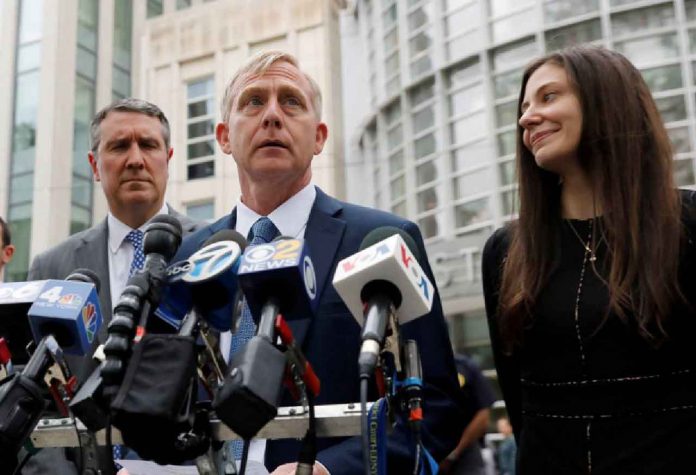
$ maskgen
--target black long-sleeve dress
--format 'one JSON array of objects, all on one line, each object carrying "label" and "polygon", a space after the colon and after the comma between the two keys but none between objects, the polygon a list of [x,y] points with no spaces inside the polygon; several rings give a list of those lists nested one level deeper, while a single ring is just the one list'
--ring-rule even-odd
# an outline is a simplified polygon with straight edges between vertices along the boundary
[{"label": "black long-sleeve dress", "polygon": [[[504,354],[497,313],[502,264],[509,242],[509,231],[503,227],[490,237],[483,252],[483,284],[490,330],[497,371],[518,445],[518,474],[651,474],[696,473],[696,310],[696,192],[682,192],[684,223],[687,236],[680,262],[680,287],[693,308],[683,304],[677,306],[666,323],[668,338],[657,348],[641,337],[633,321],[624,322],[611,313],[605,320],[608,297],[607,287],[596,274],[578,235],[585,241],[593,224],[589,221],[563,220],[559,222],[559,237],[554,248],[554,269],[533,310],[533,322],[525,330],[523,345],[509,354]],[[606,246],[599,244],[594,266],[605,277]],[[585,265],[581,295],[577,296],[584,261]]]}]

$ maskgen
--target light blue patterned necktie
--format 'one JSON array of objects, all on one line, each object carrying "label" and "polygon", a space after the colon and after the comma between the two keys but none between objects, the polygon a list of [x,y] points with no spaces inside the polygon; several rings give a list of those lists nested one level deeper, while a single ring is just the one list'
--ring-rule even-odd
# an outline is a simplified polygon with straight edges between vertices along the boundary
[{"label": "light blue patterned necktie", "polygon": [[[124,240],[130,242],[134,248],[133,259],[132,259],[129,271],[129,278],[138,270],[143,268],[145,260],[143,248],[143,243],[144,233],[137,229],[129,231]],[[120,460],[122,457],[123,446],[119,444],[115,444],[113,447],[113,460]],[[118,464],[116,464],[119,471],[122,467]]]},{"label": "light blue patterned necktie", "polygon": [[[233,355],[249,340],[254,336],[256,328],[250,309],[245,300],[242,310],[241,318],[238,329],[232,336],[229,360],[231,361]],[[255,245],[269,243],[281,233],[268,217],[261,217],[253,225],[248,236],[249,245]],[[242,455],[243,443],[239,440],[234,440],[228,445],[234,460],[240,460]]]},{"label": "light blue patterned necktie", "polygon": [[129,271],[129,278],[138,270],[142,269],[144,265],[145,259],[143,248],[143,243],[144,233],[137,229],[136,229],[129,232],[125,238],[125,240],[131,243],[134,249],[133,257]]}]

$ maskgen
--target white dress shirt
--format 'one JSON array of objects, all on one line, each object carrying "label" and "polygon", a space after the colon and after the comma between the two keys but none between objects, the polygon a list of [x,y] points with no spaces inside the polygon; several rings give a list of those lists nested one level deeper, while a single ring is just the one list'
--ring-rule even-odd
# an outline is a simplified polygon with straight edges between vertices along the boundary
[{"label": "white dress shirt", "polygon": [[[134,248],[131,242],[125,240],[126,237],[133,229],[119,220],[109,211],[107,218],[108,238],[108,255],[109,277],[112,309],[116,306],[123,290],[129,277],[129,273],[134,254]],[[168,214],[168,208],[166,202],[157,214]],[[149,222],[149,220],[137,229],[143,231]]]}]

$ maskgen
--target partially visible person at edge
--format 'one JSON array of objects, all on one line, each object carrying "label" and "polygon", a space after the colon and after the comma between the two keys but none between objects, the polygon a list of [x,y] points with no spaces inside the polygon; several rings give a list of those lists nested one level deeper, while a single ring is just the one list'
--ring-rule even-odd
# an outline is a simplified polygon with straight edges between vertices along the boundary
[{"label": "partially visible person at edge", "polygon": [[15,247],[11,241],[11,235],[8,223],[0,216],[0,237],[2,241],[0,244],[0,282],[4,282],[4,274],[5,266],[11,261],[15,251]]},{"label": "partially visible person at edge", "polygon": [[440,473],[454,475],[486,475],[486,467],[480,445],[488,427],[490,415],[490,408],[497,399],[488,381],[475,361],[466,355],[460,353],[455,355],[455,365],[457,370],[462,400],[462,406],[465,410],[465,427],[462,433],[458,444],[440,464]]},{"label": "partially visible person at edge", "polygon": [[[360,400],[358,365],[361,329],[331,284],[337,262],[356,253],[364,237],[373,229],[383,226],[396,226],[409,234],[416,242],[425,274],[434,282],[420,231],[414,223],[385,212],[342,202],[328,195],[311,183],[313,158],[320,154],[328,136],[328,126],[321,119],[321,92],[316,82],[301,69],[296,58],[282,51],[266,51],[255,55],[239,68],[228,84],[222,102],[222,121],[216,126],[216,136],[222,152],[231,156],[237,166],[241,195],[231,213],[185,239],[174,261],[187,258],[212,235],[223,229],[235,229],[250,240],[267,242],[280,235],[305,239],[316,274],[318,308],[310,318],[290,322],[297,340],[321,381],[321,391],[316,400],[317,404],[351,403]],[[438,293],[431,312],[400,327],[402,335],[418,342],[422,363],[424,387],[423,442],[436,458],[442,458],[453,448],[462,428],[458,407],[456,375],[448,333]],[[360,437],[347,438],[319,438],[315,474],[358,474],[364,472]],[[249,460],[263,462],[275,475],[295,473],[300,444],[298,440],[269,440],[265,449],[260,441],[252,441]],[[388,469],[390,473],[406,473],[413,470],[415,449],[404,423],[399,425],[388,437]],[[241,327],[246,326],[243,313],[242,321],[229,346],[232,352],[243,345]],[[376,391],[371,391],[370,400],[376,400]],[[294,402],[285,398],[285,406]]]},{"label": "partially visible person at edge", "polygon": [[516,458],[516,445],[511,424],[506,416],[498,419],[496,424],[498,432],[503,436],[503,440],[498,446],[496,452],[496,459],[498,468],[500,475],[515,475],[516,471],[516,466],[515,462]]},{"label": "partially visible person at edge", "polygon": [[694,246],[696,193],[675,189],[670,141],[653,98],[639,71],[621,54],[602,48],[580,46],[553,53],[533,62],[524,72],[519,100],[516,161],[519,180],[519,219],[490,236],[483,253],[483,285],[496,367],[518,446],[518,474],[657,474],[693,472],[696,439],[696,359],[694,302],[696,298],[696,250]]}]

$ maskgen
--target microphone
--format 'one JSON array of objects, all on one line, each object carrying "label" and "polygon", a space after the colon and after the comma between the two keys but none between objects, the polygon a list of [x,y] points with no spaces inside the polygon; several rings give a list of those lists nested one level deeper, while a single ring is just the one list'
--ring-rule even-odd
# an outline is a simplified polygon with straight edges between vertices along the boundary
[{"label": "microphone", "polygon": [[381,349],[389,320],[393,316],[399,324],[403,324],[428,313],[431,309],[434,297],[434,285],[428,280],[417,259],[417,246],[409,234],[397,227],[380,227],[367,234],[361,243],[359,252],[340,261],[337,266],[333,281],[335,289],[355,318],[363,327],[362,344],[358,363],[360,378],[369,378],[376,366],[379,353]]},{"label": "microphone", "polygon": [[306,244],[302,240],[281,238],[270,243],[250,246],[244,252],[238,273],[239,282],[250,310],[257,324],[257,333],[234,356],[229,366],[230,370],[222,387],[216,395],[212,405],[216,413],[225,424],[245,439],[251,438],[276,415],[287,361],[285,355],[274,344],[276,337],[276,317],[281,313],[287,319],[309,318],[316,306],[316,278]]},{"label": "microphone", "polygon": [[0,337],[5,339],[8,350],[12,357],[12,364],[17,365],[23,365],[27,363],[29,355],[26,351],[27,345],[33,341],[32,331],[27,316],[27,312],[41,292],[47,280],[39,281],[0,283]]},{"label": "microphone", "polygon": [[156,315],[174,326],[178,326],[188,311],[195,306],[207,322],[218,331],[228,331],[231,326],[231,318],[227,305],[237,296],[239,289],[237,273],[240,263],[240,258],[247,245],[246,239],[235,230],[221,230],[209,238],[198,251],[185,260],[173,264],[167,269],[168,281],[161,304],[156,311]]},{"label": "microphone", "polygon": [[403,364],[404,380],[400,383],[403,393],[403,397],[404,403],[409,415],[408,420],[412,431],[416,432],[420,432],[421,423],[423,418],[422,411],[422,370],[418,346],[416,341],[408,339],[404,342],[401,354],[403,358]]},{"label": "microphone", "polygon": [[10,378],[4,379],[0,388],[0,453],[4,467],[7,462],[11,468],[17,463],[12,461],[10,454],[17,454],[25,440],[29,437],[46,406],[42,391],[43,381],[44,376],[51,365],[60,358],[60,347],[53,336],[49,335],[39,341],[36,349],[29,359],[22,372],[13,374]]},{"label": "microphone", "polygon": [[139,314],[138,334],[140,338],[144,333],[151,308],[156,308],[161,296],[161,292],[166,280],[166,266],[177,250],[181,242],[182,228],[178,220],[170,215],[162,214],[154,216],[145,229],[143,248],[145,256],[144,267],[130,278],[114,310],[114,314],[108,328],[108,336],[104,348],[106,358],[101,367],[105,385],[105,392],[112,396],[120,382],[125,368],[125,361],[130,355],[132,341],[136,331],[136,319]]},{"label": "microphone", "polygon": [[44,336],[53,335],[64,352],[68,354],[83,355],[89,353],[102,322],[102,317],[99,306],[98,291],[100,284],[98,276],[92,271],[88,269],[78,269],[69,275],[63,280],[50,280],[46,281],[41,292],[30,307],[27,314],[34,341],[40,341]]},{"label": "microphone", "polygon": [[300,239],[281,238],[270,243],[250,246],[244,252],[238,273],[239,284],[256,323],[258,324],[263,307],[270,304],[277,307],[276,314],[281,312],[286,321],[307,318],[315,312],[318,301],[316,276],[306,242]]}]

